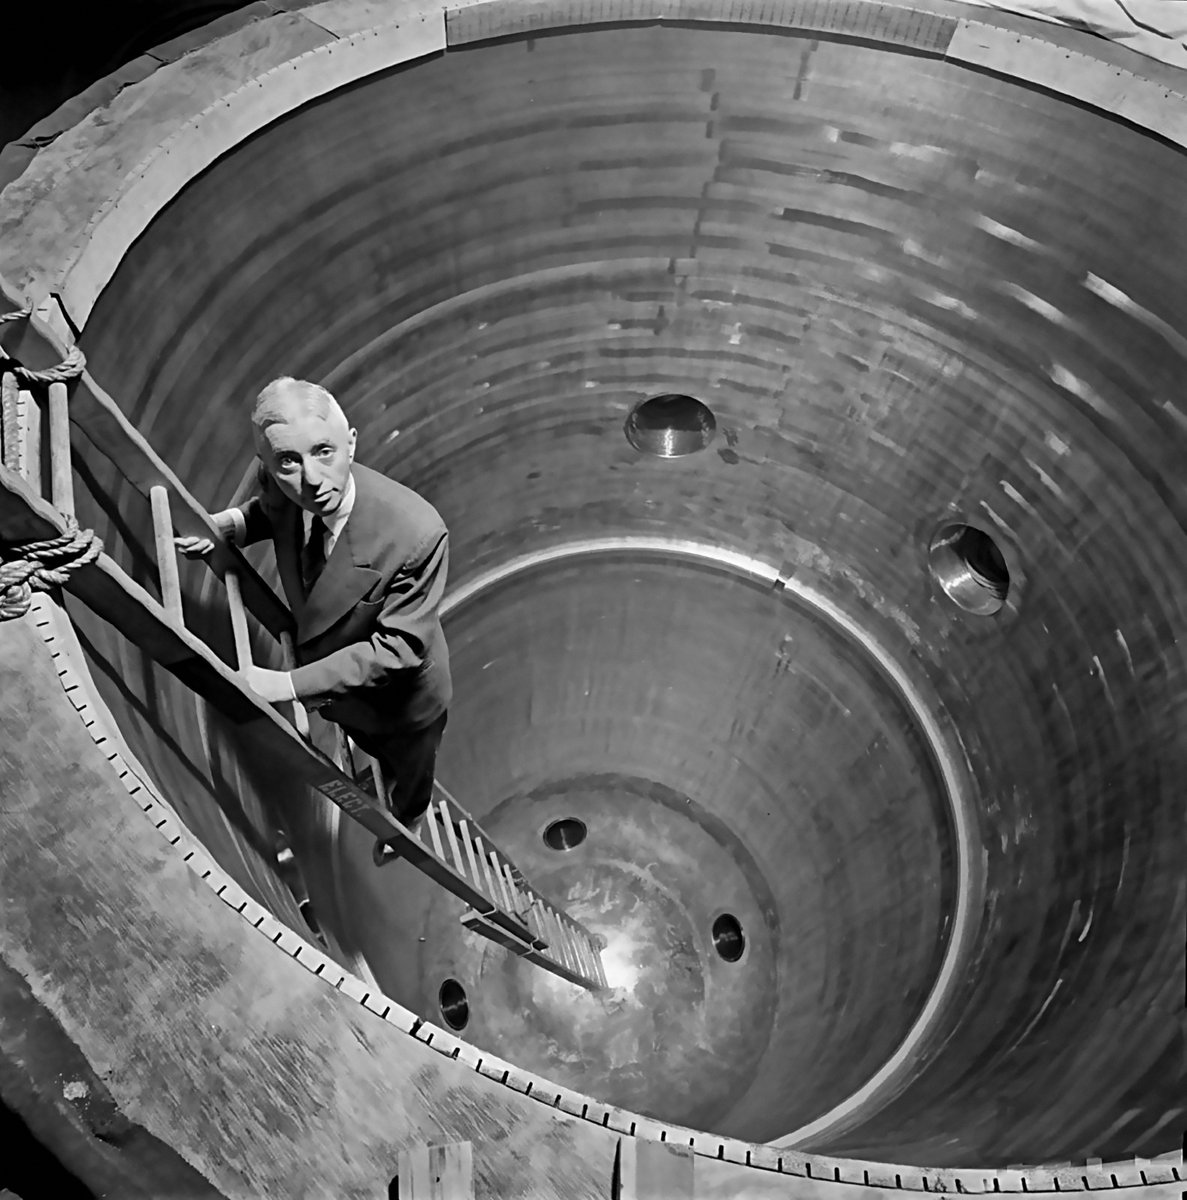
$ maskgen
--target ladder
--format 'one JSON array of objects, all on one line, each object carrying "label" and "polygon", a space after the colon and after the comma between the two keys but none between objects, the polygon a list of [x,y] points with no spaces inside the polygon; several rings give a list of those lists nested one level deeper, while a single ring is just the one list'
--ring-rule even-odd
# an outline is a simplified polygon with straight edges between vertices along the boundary
[{"label": "ladder", "polygon": [[[284,667],[295,666],[295,620],[285,604],[232,544],[224,540],[206,511],[85,369],[83,357],[50,322],[51,312],[30,312],[0,278],[0,298],[16,312],[0,315],[0,379],[2,464],[0,468],[0,559],[19,557],[21,544],[61,537],[76,529],[70,437],[80,434],[107,457],[149,504],[159,585],[155,596],[102,551],[71,572],[62,586],[246,732],[254,751],[273,757],[374,836],[377,865],[404,860],[466,903],[462,924],[526,960],[590,991],[607,987],[597,938],[537,890],[439,781],[418,832],[407,827],[356,783],[351,752],[340,743],[337,763],[309,740],[308,714],[299,701],[271,706],[249,689],[239,673],[252,664],[250,617],[277,642]],[[224,586],[236,662],[233,668],[185,624],[174,533],[212,537],[216,548],[206,563]],[[387,794],[376,765],[372,764],[378,797]]]}]

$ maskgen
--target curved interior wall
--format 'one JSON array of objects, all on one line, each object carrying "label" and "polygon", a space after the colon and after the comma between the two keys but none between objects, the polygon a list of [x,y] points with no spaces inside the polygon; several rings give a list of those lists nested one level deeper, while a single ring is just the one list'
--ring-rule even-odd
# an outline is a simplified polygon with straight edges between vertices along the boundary
[{"label": "curved interior wall", "polygon": [[[957,983],[949,1023],[896,1098],[826,1146],[831,1151],[935,1163],[1002,1162],[1155,1151],[1180,1111],[1181,880],[1174,861],[1182,817],[1172,787],[1181,774],[1183,497],[1175,482],[1184,425],[1172,399],[1184,323],[1179,151],[1050,96],[940,62],[850,44],[756,32],[633,27],[509,41],[460,51],[350,87],[267,128],[201,176],[147,229],[104,294],[81,337],[94,371],[203,501],[216,508],[248,467],[243,406],[278,371],[319,378],[339,394],[359,426],[361,459],[425,492],[450,523],[455,580],[521,551],[597,534],[692,536],[752,554],[820,587],[933,691],[962,739],[975,785],[984,892],[973,962]],[[149,684],[157,708],[128,734],[166,786],[195,789],[186,816],[229,869],[280,895],[263,852],[254,863],[208,788],[167,747],[193,736],[199,775],[211,769],[183,689]],[[1018,614],[975,622],[944,603],[926,578],[926,539],[947,514],[975,516],[1021,565]],[[623,439],[620,424],[634,401],[669,390],[697,395],[715,409],[722,434],[707,452],[675,463],[640,457]],[[137,662],[97,675],[122,723]],[[911,1005],[886,994],[853,1020],[899,1019]],[[118,514],[83,510],[105,535],[114,519],[145,528],[125,495]],[[856,786],[848,802],[861,813],[882,799]],[[93,652],[117,660],[123,652],[94,629]],[[450,783],[451,731],[441,765]]]},{"label": "curved interior wall", "polygon": [[[610,994],[586,997],[476,939],[449,936],[461,906],[427,904],[421,917],[401,894],[402,939],[368,915],[393,909],[392,883],[359,867],[367,847],[347,835],[344,906],[378,981],[417,1012],[436,1013],[438,985],[447,977],[461,980],[471,1001],[467,1038],[555,1081],[660,1119],[763,1142],[804,1124],[860,1088],[906,1037],[938,973],[954,902],[955,877],[945,796],[925,745],[900,699],[864,656],[809,609],[720,568],[627,550],[527,568],[468,599],[446,622],[459,677],[470,682],[452,707],[444,778],[534,882],[605,939]],[[746,954],[736,965],[722,961],[709,943],[713,920],[724,911],[738,918],[745,932]],[[575,851],[557,854],[542,839],[550,821],[583,820],[588,837]]]}]

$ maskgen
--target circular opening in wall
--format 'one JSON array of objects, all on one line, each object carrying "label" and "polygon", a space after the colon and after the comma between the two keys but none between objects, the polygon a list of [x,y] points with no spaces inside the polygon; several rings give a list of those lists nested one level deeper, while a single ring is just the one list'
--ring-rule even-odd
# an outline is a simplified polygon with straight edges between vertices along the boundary
[{"label": "circular opening in wall", "polygon": [[631,445],[642,452],[665,458],[681,457],[704,449],[714,437],[717,424],[712,412],[705,404],[691,396],[679,394],[663,394],[643,401],[632,410],[625,423],[626,436]]},{"label": "circular opening in wall", "polygon": [[719,956],[727,962],[735,962],[739,960],[745,948],[745,939],[739,922],[733,915],[727,913],[717,917],[712,928],[712,935],[715,949]]},{"label": "circular opening in wall", "polygon": [[587,836],[587,829],[585,823],[576,818],[564,818],[550,823],[543,832],[543,840],[552,849],[559,851],[568,851],[581,844]]},{"label": "circular opening in wall", "polygon": [[999,612],[1004,604],[1009,590],[1010,576],[1003,555],[994,540],[984,531],[966,524],[949,524],[940,529],[932,540],[929,552],[929,565],[932,576],[949,598],[965,610],[976,615],[989,616]]},{"label": "circular opening in wall", "polygon": [[439,992],[439,1006],[446,1022],[453,1030],[461,1030],[467,1025],[469,1016],[469,1008],[465,990],[456,979],[447,978],[441,986]]}]

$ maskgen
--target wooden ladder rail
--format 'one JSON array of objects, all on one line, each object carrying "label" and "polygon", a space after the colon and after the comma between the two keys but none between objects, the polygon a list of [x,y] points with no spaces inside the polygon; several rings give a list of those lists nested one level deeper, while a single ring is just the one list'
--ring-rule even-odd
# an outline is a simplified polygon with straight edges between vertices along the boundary
[{"label": "wooden ladder rail", "polygon": [[[74,512],[71,435],[78,427],[149,500],[161,595],[160,601],[133,581],[107,554],[75,572],[67,588],[223,713],[245,725],[304,779],[376,836],[377,844],[388,847],[469,904],[463,923],[532,962],[583,987],[606,987],[598,946],[587,930],[532,888],[508,857],[491,843],[472,816],[437,782],[429,815],[430,847],[356,786],[353,779],[307,741],[308,717],[300,702],[291,702],[291,728],[186,627],[173,530],[186,531],[169,498],[178,495],[192,531],[212,538],[216,548],[211,565],[225,584],[238,670],[252,665],[247,598],[253,601],[252,612],[279,643],[284,666],[295,666],[292,615],[236,549],[224,541],[203,507],[186,490],[104,391],[85,372],[70,384],[50,383],[47,398],[51,506],[41,496],[40,409],[26,391],[27,476],[0,468],[0,537],[13,542],[59,535]],[[66,347],[33,317],[0,326],[0,335],[27,325],[60,361]],[[383,779],[376,768],[376,794],[383,796]],[[24,336],[20,345],[27,354],[31,340]],[[81,395],[83,421],[74,410]],[[277,737],[277,728],[287,731],[288,740]]]}]

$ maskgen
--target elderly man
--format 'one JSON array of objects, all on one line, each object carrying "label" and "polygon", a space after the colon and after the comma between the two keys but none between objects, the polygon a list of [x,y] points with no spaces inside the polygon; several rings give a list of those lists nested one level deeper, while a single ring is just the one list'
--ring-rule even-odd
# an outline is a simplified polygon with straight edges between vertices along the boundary
[{"label": "elderly man", "polygon": [[[451,688],[448,653],[437,611],[448,575],[448,533],[437,511],[413,490],[353,462],[357,436],[334,397],[319,385],[285,377],[268,384],[259,394],[251,415],[254,443],[261,464],[258,493],[244,505],[213,515],[220,532],[240,546],[272,538],[280,577],[297,621],[297,668],[286,672],[253,667],[245,673],[250,687],[269,703],[298,699],[337,723],[383,767],[391,812],[405,824],[422,815],[431,798],[436,754],[447,719]],[[210,538],[177,538],[178,549],[190,557],[211,553]]]}]

